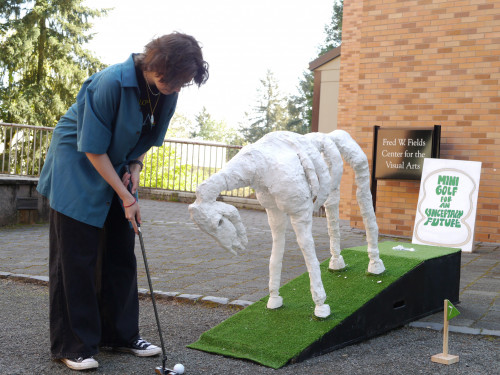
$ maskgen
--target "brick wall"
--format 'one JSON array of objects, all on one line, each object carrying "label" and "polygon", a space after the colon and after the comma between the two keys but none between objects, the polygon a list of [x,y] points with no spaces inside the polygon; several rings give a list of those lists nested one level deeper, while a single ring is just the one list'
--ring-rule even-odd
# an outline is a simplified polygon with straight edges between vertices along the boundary
[{"label": "brick wall", "polygon": [[[451,1],[447,0],[344,0],[344,11],[341,75],[339,101],[338,128],[348,131],[360,144],[371,161],[374,125],[385,127],[431,127],[436,124],[442,125],[441,158],[448,159],[482,161],[482,167],[475,235],[475,241],[500,242],[500,1],[486,0]],[[405,181],[378,181],[377,215],[380,233],[411,237],[419,191],[419,182]],[[345,174],[341,189],[342,198],[341,211],[344,219],[349,217],[353,226],[362,228],[362,220],[356,207],[352,171]]]}]

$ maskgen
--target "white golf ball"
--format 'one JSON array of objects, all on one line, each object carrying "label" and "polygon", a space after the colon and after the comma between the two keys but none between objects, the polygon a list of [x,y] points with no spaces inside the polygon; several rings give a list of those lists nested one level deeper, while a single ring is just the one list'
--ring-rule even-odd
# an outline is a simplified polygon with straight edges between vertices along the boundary
[{"label": "white golf ball", "polygon": [[183,365],[179,363],[180,364],[176,364],[173,368],[173,372],[174,371],[178,374],[180,375],[184,373],[185,369]]}]

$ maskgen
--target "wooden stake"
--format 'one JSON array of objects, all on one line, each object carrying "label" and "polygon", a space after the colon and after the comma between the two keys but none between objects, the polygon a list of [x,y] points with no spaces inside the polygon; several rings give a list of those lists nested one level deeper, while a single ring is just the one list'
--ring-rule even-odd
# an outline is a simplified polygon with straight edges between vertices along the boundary
[{"label": "wooden stake", "polygon": [[455,363],[459,361],[459,356],[453,355],[448,354],[448,332],[449,328],[448,315],[448,300],[444,300],[444,316],[443,339],[443,352],[439,354],[434,355],[431,357],[431,361],[434,362],[449,365]]}]

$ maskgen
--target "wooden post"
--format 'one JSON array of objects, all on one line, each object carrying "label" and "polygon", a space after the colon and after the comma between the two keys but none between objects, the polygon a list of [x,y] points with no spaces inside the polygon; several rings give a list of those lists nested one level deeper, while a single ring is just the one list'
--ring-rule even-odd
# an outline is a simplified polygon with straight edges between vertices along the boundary
[{"label": "wooden post", "polygon": [[448,300],[444,300],[444,315],[443,338],[443,352],[439,354],[434,355],[431,357],[431,361],[434,362],[449,365],[455,363],[459,361],[459,356],[453,355],[448,354],[448,332],[449,328],[448,313]]}]

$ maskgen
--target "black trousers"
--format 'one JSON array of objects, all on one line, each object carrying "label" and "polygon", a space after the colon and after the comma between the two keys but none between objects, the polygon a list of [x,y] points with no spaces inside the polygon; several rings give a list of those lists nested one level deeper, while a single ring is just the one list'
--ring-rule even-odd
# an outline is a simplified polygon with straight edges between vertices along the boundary
[{"label": "black trousers", "polygon": [[139,311],[137,283],[137,265],[134,251],[135,235],[124,215],[116,194],[103,228],[94,227],[68,217],[54,210],[50,214],[50,243],[49,272],[50,326],[51,353],[54,358],[72,358],[93,356],[98,352],[99,346],[124,346],[139,337],[138,321]]}]

